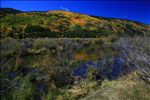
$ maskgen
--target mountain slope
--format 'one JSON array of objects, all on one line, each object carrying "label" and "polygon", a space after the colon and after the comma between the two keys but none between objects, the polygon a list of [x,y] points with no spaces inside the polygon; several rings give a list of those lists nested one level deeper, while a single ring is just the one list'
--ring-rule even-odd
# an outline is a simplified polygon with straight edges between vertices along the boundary
[{"label": "mountain slope", "polygon": [[[17,13],[11,15],[6,12],[5,16],[1,17],[1,29],[2,37],[13,37],[17,38],[36,37],[98,37],[102,35],[106,35],[115,34],[120,36],[123,35],[142,35],[150,33],[150,26],[126,20],[116,19],[110,19],[97,17],[76,13],[59,10],[44,12],[24,12],[20,13],[16,10]],[[1,9],[0,11],[3,12],[7,11],[8,10]]]}]

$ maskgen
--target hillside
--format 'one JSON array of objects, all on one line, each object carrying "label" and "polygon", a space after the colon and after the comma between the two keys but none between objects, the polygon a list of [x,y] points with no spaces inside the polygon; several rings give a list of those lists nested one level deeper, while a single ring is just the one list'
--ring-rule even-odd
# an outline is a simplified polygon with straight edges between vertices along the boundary
[{"label": "hillside", "polygon": [[99,17],[91,16],[77,13],[64,11],[60,10],[43,12],[23,12],[16,10],[6,8],[8,9],[0,9],[1,15],[1,36],[4,37],[22,38],[31,37],[99,37],[104,35],[105,36],[114,34],[118,36],[127,35],[131,36],[136,35],[146,35],[150,33],[150,27],[149,25],[145,25],[141,23],[129,21],[128,20],[114,19]]}]

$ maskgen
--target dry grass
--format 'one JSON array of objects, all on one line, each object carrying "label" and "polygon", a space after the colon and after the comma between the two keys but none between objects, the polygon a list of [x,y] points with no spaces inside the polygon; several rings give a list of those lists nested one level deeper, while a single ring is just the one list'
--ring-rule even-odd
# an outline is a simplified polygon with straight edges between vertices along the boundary
[{"label": "dry grass", "polygon": [[150,100],[150,85],[145,83],[145,82],[140,79],[139,78],[137,74],[135,73],[132,74],[127,77],[125,77],[115,81],[111,81],[105,80],[102,84],[101,88],[95,92],[89,93],[89,95],[82,100]]}]

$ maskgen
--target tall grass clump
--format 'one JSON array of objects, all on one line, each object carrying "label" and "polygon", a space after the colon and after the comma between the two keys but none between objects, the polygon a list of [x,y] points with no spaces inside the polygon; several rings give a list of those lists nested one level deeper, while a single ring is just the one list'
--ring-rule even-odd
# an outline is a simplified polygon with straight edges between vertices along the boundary
[{"label": "tall grass clump", "polygon": [[144,38],[140,37],[132,37],[134,38],[128,37],[124,37],[126,38],[121,38],[118,43],[121,51],[121,56],[123,57],[124,61],[129,67],[130,70],[136,69],[139,70],[140,74],[142,78],[143,79],[150,84],[150,43],[149,45],[150,41],[150,38],[142,37]]}]

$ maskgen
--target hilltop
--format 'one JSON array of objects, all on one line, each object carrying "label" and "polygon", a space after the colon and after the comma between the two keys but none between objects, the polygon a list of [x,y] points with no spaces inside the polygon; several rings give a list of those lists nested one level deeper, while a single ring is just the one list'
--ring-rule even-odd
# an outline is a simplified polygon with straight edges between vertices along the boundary
[{"label": "hilltop", "polygon": [[44,12],[23,12],[18,10],[6,8],[0,9],[1,15],[1,32],[2,37],[24,38],[29,37],[72,37],[70,38],[79,37],[98,37],[102,36],[115,35],[120,36],[127,35],[131,36],[136,35],[147,35],[150,31],[150,26],[137,22],[127,20],[119,19],[115,19],[100,17],[87,15],[78,13],[65,11],[61,10],[57,10]]}]

